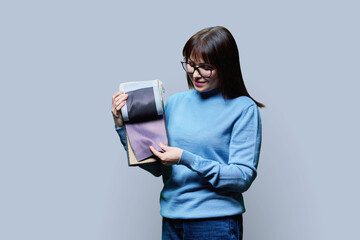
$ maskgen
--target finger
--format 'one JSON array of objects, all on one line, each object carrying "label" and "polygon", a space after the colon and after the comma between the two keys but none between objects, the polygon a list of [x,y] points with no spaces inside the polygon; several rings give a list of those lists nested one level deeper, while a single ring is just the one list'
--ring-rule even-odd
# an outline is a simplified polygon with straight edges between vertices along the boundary
[{"label": "finger", "polygon": [[161,157],[162,153],[158,152],[153,146],[149,146],[150,149],[153,154],[159,158]]},{"label": "finger", "polygon": [[115,97],[115,99],[126,98],[128,97],[128,94],[124,93],[121,94]]},{"label": "finger", "polygon": [[117,104],[128,99],[128,95],[126,94],[124,94],[120,96],[116,99],[115,100],[116,105]]},{"label": "finger", "polygon": [[116,92],[112,97],[113,102],[116,98],[122,94],[124,93],[122,91],[118,91],[120,92]]},{"label": "finger", "polygon": [[121,100],[114,103],[114,104],[116,107],[122,104],[125,104],[126,102],[126,100]]},{"label": "finger", "polygon": [[171,148],[170,147],[163,144],[164,143],[159,142],[159,144],[158,144],[162,150],[167,151]]},{"label": "finger", "polygon": [[117,93],[113,96],[112,101],[113,103],[118,101],[119,100],[124,98],[125,100],[128,96],[128,94],[124,94],[123,92],[119,92]]},{"label": "finger", "polygon": [[124,102],[126,101],[122,102],[118,105],[116,106],[116,110],[118,110],[118,111],[124,106],[126,102]]},{"label": "finger", "polygon": [[114,103],[112,103],[112,109],[116,109],[120,104]]},{"label": "finger", "polygon": [[128,99],[128,95],[123,95],[119,96],[118,98],[116,98],[114,102],[116,103],[114,104],[119,104],[119,103],[127,100]]}]

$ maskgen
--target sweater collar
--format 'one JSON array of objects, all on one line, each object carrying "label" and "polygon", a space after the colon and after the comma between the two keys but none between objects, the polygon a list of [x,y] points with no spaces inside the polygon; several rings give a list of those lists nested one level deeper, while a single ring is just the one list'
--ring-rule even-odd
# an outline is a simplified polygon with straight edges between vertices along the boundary
[{"label": "sweater collar", "polygon": [[202,98],[206,98],[204,99],[211,97],[220,93],[221,92],[220,88],[217,88],[209,91],[203,92],[198,92],[195,90],[200,96]]}]

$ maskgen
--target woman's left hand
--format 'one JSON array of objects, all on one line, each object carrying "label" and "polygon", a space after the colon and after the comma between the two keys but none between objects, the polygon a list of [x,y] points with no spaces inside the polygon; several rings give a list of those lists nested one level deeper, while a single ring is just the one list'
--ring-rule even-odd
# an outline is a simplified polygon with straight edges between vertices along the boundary
[{"label": "woman's left hand", "polygon": [[163,153],[158,151],[152,146],[150,146],[150,149],[154,155],[158,157],[161,161],[163,165],[167,166],[171,166],[172,165],[177,164],[182,154],[182,149],[175,147],[166,146],[160,142],[159,145],[162,150],[164,150],[164,152]]}]

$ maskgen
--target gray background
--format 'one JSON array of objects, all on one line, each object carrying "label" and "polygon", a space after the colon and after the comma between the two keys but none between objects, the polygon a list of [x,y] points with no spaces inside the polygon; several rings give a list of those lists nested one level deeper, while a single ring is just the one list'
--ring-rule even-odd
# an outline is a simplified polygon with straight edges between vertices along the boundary
[{"label": "gray background", "polygon": [[360,40],[359,33],[359,4],[350,0],[336,1],[303,0],[298,1],[151,1],[1,1],[0,6],[0,78],[1,140],[0,163],[0,240],[24,239],[51,240],[64,239],[110,240],[115,239],[159,239],[161,235],[161,220],[158,199],[162,184],[161,180],[138,168],[128,168],[125,153],[115,132],[110,111],[111,97],[116,91],[120,82],[161,79],[166,87],[165,100],[172,94],[187,89],[184,73],[180,65],[182,47],[190,36],[206,26],[223,25],[232,32],[239,46],[243,75],[249,91],[253,97],[267,105],[261,112],[263,123],[263,143],[257,179],[245,196],[247,211],[244,215],[245,239],[295,240],[300,239],[359,239],[359,177],[357,173],[360,166],[358,153],[359,119],[358,105]]}]

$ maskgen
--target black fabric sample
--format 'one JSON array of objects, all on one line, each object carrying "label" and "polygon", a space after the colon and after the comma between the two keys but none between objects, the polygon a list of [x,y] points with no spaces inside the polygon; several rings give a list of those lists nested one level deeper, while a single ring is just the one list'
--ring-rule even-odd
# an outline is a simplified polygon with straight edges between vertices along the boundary
[{"label": "black fabric sample", "polygon": [[158,113],[156,107],[153,89],[153,87],[149,87],[127,92],[128,96],[128,99],[126,100],[127,108],[128,112],[129,122],[140,122],[147,121],[159,118]]}]

